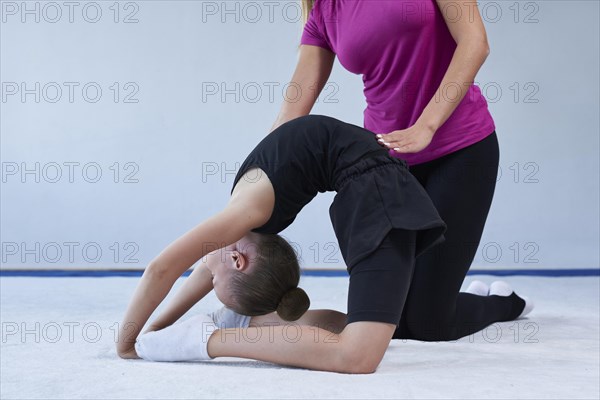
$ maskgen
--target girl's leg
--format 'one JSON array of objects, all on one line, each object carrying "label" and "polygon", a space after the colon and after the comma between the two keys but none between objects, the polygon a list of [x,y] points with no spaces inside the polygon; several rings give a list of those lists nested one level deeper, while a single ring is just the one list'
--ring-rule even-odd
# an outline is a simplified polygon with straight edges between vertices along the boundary
[{"label": "girl's leg", "polygon": [[[315,309],[309,310],[300,318],[293,322],[299,325],[304,325],[315,326],[331,332],[338,333],[342,332],[347,323],[347,315],[336,310],[326,309]],[[285,325],[289,323],[278,316],[277,312],[273,312],[265,315],[251,317],[249,324],[249,326],[268,326]]]},{"label": "girl's leg", "polygon": [[291,323],[284,325],[268,326],[216,330],[211,336],[208,345],[208,354],[212,357],[241,357],[318,370],[354,373],[373,373],[381,361],[399,321],[415,265],[415,232],[393,229],[386,237],[378,249],[349,269],[350,279],[348,298],[348,323],[339,334],[316,327]]},{"label": "girl's leg", "polygon": [[448,228],[445,234],[446,240],[417,258],[415,271],[399,328],[394,332],[394,338],[401,338],[436,341],[453,340],[478,331],[495,322],[515,319],[523,309],[525,302],[514,294],[508,297],[492,296],[480,296],[459,292],[465,276],[473,260],[480,241],[495,189],[499,158],[499,151],[496,132],[481,141],[435,160],[410,167],[411,172],[425,188]]},{"label": "girl's leg", "polygon": [[211,335],[208,344],[208,353],[210,357],[239,357],[316,370],[347,373],[371,373],[375,371],[388,347],[396,325],[377,322],[362,321],[348,324],[339,335],[317,327],[289,323],[284,325],[218,329]]}]

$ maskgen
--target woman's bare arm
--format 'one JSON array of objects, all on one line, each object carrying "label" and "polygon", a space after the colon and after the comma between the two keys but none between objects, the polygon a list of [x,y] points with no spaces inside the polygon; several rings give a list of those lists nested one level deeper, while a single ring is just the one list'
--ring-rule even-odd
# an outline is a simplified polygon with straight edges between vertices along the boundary
[{"label": "woman's bare arm", "polygon": [[300,45],[299,56],[296,68],[289,86],[286,92],[280,111],[274,124],[271,129],[272,131],[282,124],[292,119],[309,114],[316,100],[330,76],[335,58],[335,53],[318,46],[306,45]]},{"label": "woman's bare arm", "polygon": [[[450,32],[457,45],[452,59],[436,93],[429,102],[416,122],[426,126],[435,132],[452,114],[466,95],[468,89],[473,83],[476,75],[490,52],[485,28],[478,9],[476,0],[466,0],[458,3],[453,0],[436,0]],[[455,18],[456,6],[460,7],[460,18]],[[454,93],[454,88],[458,88],[458,92]]]}]

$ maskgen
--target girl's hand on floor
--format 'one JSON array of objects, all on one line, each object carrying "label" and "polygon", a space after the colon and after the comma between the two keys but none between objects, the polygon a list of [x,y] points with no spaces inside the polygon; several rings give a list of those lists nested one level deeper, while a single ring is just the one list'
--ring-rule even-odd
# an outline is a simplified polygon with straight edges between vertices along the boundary
[{"label": "girl's hand on floor", "polygon": [[140,359],[134,347],[130,350],[119,354],[119,358],[120,357],[124,359]]},{"label": "girl's hand on floor", "polygon": [[147,334],[145,333],[156,331],[160,329],[157,326],[151,325],[141,334]]}]

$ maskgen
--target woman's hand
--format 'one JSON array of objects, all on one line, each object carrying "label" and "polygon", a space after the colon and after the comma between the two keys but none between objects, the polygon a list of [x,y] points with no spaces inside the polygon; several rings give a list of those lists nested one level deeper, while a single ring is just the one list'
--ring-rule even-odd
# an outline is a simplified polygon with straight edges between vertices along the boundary
[{"label": "woman's hand", "polygon": [[430,143],[436,131],[424,125],[415,124],[406,129],[393,131],[387,134],[377,134],[378,142],[382,145],[390,149],[396,153],[416,153],[426,148]]}]

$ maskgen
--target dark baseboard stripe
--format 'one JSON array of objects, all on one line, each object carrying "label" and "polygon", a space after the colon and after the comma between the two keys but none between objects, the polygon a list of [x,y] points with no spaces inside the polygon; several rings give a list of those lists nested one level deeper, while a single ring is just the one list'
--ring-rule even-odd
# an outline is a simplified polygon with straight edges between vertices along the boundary
[{"label": "dark baseboard stripe", "polygon": [[[140,277],[144,271],[139,269],[131,270],[70,270],[50,269],[46,270],[4,269],[0,271],[0,277]],[[519,276],[565,277],[593,277],[600,276],[600,269],[593,269],[502,269],[492,270],[474,269],[469,271],[467,275]],[[306,276],[329,277],[341,277],[348,276],[347,271],[343,269],[302,269],[302,275]],[[186,271],[182,276],[188,276],[192,271]]]}]

